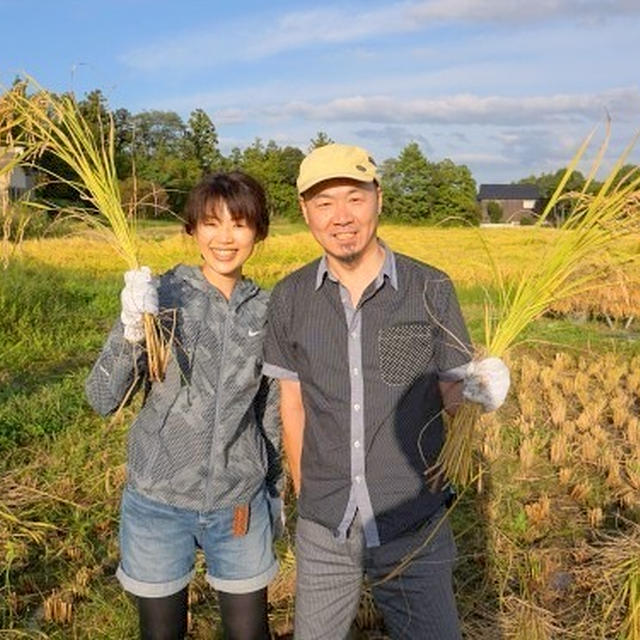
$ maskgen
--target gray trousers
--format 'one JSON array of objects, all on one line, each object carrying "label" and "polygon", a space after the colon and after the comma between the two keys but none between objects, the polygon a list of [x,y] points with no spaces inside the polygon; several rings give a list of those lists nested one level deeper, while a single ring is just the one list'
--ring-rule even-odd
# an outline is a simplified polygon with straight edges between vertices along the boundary
[{"label": "gray trousers", "polygon": [[[297,523],[296,544],[297,572],[295,624],[295,640],[342,640],[348,636],[349,629],[356,614],[364,574],[368,578],[377,607],[384,617],[387,631],[394,640],[461,640],[459,623],[452,585],[452,568],[456,553],[455,544],[448,520],[444,521],[425,546],[424,544],[446,512],[442,509],[425,527],[375,548],[366,548],[359,517],[357,513],[345,542],[339,542],[330,530],[314,522],[300,518]],[[405,555],[420,549],[399,575],[387,580],[383,579],[400,564]]]}]

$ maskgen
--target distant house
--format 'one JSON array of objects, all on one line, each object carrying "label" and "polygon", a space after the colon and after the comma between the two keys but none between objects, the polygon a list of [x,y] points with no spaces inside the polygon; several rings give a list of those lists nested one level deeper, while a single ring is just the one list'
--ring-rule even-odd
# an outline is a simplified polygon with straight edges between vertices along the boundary
[{"label": "distant house", "polygon": [[[14,201],[18,199],[34,186],[35,179],[34,174],[23,167],[18,165],[13,168],[13,170],[0,174],[0,197],[8,197],[8,199]],[[5,166],[11,162],[22,153],[23,149],[19,147],[8,148],[4,147],[0,147],[0,168]]]},{"label": "distant house", "polygon": [[508,223],[520,223],[524,217],[531,219],[541,210],[541,195],[538,186],[534,184],[482,184],[479,189],[478,198],[482,216],[482,222],[489,222],[490,220],[487,209],[490,202],[498,203],[502,211],[502,218],[499,222]]}]

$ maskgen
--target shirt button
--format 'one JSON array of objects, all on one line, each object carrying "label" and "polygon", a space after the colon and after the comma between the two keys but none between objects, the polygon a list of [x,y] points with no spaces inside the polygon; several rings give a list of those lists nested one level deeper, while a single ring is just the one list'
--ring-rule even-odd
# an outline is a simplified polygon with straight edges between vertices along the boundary
[{"label": "shirt button", "polygon": [[358,412],[360,409],[360,405],[355,403],[353,407],[356,412]]},{"label": "shirt button", "polygon": [[355,476],[355,479],[356,483],[361,483],[362,479],[363,478],[359,475]]},{"label": "shirt button", "polygon": [[359,374],[359,370],[358,367],[354,367],[353,369],[353,373],[354,375],[358,375]]},{"label": "shirt button", "polygon": [[356,449],[359,448],[360,448],[361,444],[359,440],[356,440],[353,444],[353,445]]}]

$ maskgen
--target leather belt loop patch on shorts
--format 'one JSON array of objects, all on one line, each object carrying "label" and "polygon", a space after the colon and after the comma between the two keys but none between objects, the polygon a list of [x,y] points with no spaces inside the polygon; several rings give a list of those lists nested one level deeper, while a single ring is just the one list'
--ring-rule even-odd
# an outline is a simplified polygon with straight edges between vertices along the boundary
[{"label": "leather belt loop patch on shorts", "polygon": [[232,533],[234,537],[240,537],[247,534],[249,526],[250,512],[250,508],[249,504],[242,504],[234,507],[234,511],[232,529]]}]

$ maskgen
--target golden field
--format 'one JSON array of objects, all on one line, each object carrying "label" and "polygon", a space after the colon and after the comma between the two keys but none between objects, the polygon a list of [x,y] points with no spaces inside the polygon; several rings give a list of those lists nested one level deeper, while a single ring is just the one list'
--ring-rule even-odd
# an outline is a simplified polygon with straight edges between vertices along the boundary
[{"label": "golden field", "polygon": [[[514,383],[507,403],[497,414],[484,417],[477,444],[480,480],[463,494],[452,515],[460,559],[456,571],[456,590],[465,638],[472,640],[640,639],[640,611],[632,615],[640,597],[640,348],[632,323],[625,332],[622,325],[638,313],[638,266],[628,261],[639,255],[640,237],[617,248],[627,263],[613,270],[611,282],[566,302],[569,318],[550,318],[533,328],[527,342],[509,354]],[[0,593],[0,638],[135,638],[135,612],[112,576],[117,560],[117,507],[124,476],[124,448],[131,408],[110,422],[94,416],[82,399],[82,382],[117,311],[117,294],[125,266],[102,241],[81,236],[26,241],[0,284],[0,386],[0,437],[6,437],[0,468],[0,553],[6,561]],[[551,229],[441,229],[383,224],[379,234],[391,247],[447,271],[459,289],[463,310],[479,332],[482,299],[495,288],[487,248],[507,278],[540,259],[559,233]],[[301,226],[275,224],[273,234],[251,259],[246,273],[266,286],[320,254],[313,240]],[[296,505],[288,494],[289,532],[278,546],[282,569],[270,592],[272,629],[283,639],[291,630],[295,560],[292,534]],[[153,226],[144,231],[141,261],[159,272],[178,262],[198,261],[191,241],[174,226]],[[191,638],[209,638],[217,619],[215,599],[204,584],[201,566],[192,591]],[[363,638],[384,638],[369,596],[364,593],[354,634]],[[604,323],[586,319],[610,314],[615,331]],[[614,314],[610,300],[624,301]]]},{"label": "golden field", "polygon": [[[554,241],[559,231],[549,228],[482,228],[454,229],[383,224],[380,228],[380,237],[394,249],[440,268],[450,275],[457,287],[491,287],[495,281],[495,274],[488,256],[497,264],[504,278],[517,276],[524,268],[544,258],[545,251]],[[557,305],[557,311],[598,317],[603,313],[618,321],[640,316],[640,236],[630,238],[618,248],[616,258],[621,266],[610,269],[610,276],[603,280],[602,285]],[[98,237],[85,232],[75,237],[25,241],[22,248],[23,255],[32,257],[50,266],[99,273],[124,271],[125,263]],[[247,266],[246,274],[269,288],[279,279],[321,254],[309,233],[297,226],[280,225],[287,233],[281,233],[277,223],[274,232],[257,250]],[[145,240],[140,247],[140,260],[159,273],[179,262],[197,262],[198,256],[191,239],[180,231],[178,224],[144,231]]]}]

